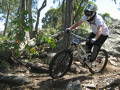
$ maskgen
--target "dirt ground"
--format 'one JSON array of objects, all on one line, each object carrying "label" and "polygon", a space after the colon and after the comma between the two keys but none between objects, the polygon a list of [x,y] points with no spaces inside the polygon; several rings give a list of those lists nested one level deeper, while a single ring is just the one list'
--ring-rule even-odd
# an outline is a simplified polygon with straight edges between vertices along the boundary
[{"label": "dirt ground", "polygon": [[[19,86],[11,86],[7,85],[6,87],[5,83],[1,88],[0,90],[66,90],[68,83],[72,81],[73,82],[77,80],[79,80],[82,88],[85,88],[82,90],[120,90],[120,67],[108,64],[104,72],[102,73],[95,74],[91,74],[88,70],[88,69],[82,67],[77,63],[79,65],[73,64],[72,67],[72,72],[68,72],[65,76],[59,79],[54,80],[50,77],[48,73],[42,73],[29,70],[27,69],[29,68],[22,67],[16,68],[16,71],[14,72],[9,73],[9,76],[11,76],[13,75],[26,77],[29,81],[29,83],[25,85]],[[103,89],[106,88],[108,89]],[[97,88],[99,89],[96,89]]]}]

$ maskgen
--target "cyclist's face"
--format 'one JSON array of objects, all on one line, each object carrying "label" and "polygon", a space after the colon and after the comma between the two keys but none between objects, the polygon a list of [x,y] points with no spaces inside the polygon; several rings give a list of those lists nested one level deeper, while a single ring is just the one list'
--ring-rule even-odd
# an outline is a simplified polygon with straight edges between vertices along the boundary
[{"label": "cyclist's face", "polygon": [[94,12],[92,11],[86,11],[84,12],[85,16],[89,17],[93,15]]}]

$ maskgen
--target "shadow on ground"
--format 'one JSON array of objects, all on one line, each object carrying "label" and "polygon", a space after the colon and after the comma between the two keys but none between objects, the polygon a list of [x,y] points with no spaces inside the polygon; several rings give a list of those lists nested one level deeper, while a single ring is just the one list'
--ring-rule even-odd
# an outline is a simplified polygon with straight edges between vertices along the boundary
[{"label": "shadow on ground", "polygon": [[67,79],[63,78],[55,80],[51,79],[49,79],[45,81],[39,82],[38,85],[42,88],[40,89],[47,90],[66,90],[66,87],[71,80],[72,82],[78,80],[81,82],[85,80],[89,80],[94,79],[92,77],[88,76],[78,76],[78,77]]}]

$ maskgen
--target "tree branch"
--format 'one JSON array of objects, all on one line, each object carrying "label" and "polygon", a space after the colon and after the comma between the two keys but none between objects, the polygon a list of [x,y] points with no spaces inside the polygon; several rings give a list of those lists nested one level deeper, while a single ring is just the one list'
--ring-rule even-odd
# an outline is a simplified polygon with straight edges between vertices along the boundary
[{"label": "tree branch", "polygon": [[37,19],[35,27],[35,35],[38,31],[39,19],[41,10],[46,6],[47,2],[47,0],[43,0],[45,1],[41,4],[43,5],[38,9],[37,15]]},{"label": "tree branch", "polygon": [[46,6],[47,2],[47,0],[43,0],[45,1],[43,2],[41,8],[39,8],[38,12],[39,12]]}]

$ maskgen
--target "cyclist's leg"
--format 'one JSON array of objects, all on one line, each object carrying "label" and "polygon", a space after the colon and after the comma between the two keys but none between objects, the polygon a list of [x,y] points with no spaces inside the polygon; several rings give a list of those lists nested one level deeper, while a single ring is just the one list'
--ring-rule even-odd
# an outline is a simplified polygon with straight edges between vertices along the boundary
[{"label": "cyclist's leg", "polygon": [[101,47],[106,40],[108,36],[101,35],[98,40],[94,43],[93,52],[92,52],[90,61],[93,62],[97,56],[98,53]]},{"label": "cyclist's leg", "polygon": [[90,33],[88,37],[87,38],[86,44],[85,47],[86,45],[85,49],[86,47],[86,52],[89,53],[91,53],[91,50],[93,45],[90,40],[95,37],[95,34],[94,33]]}]

